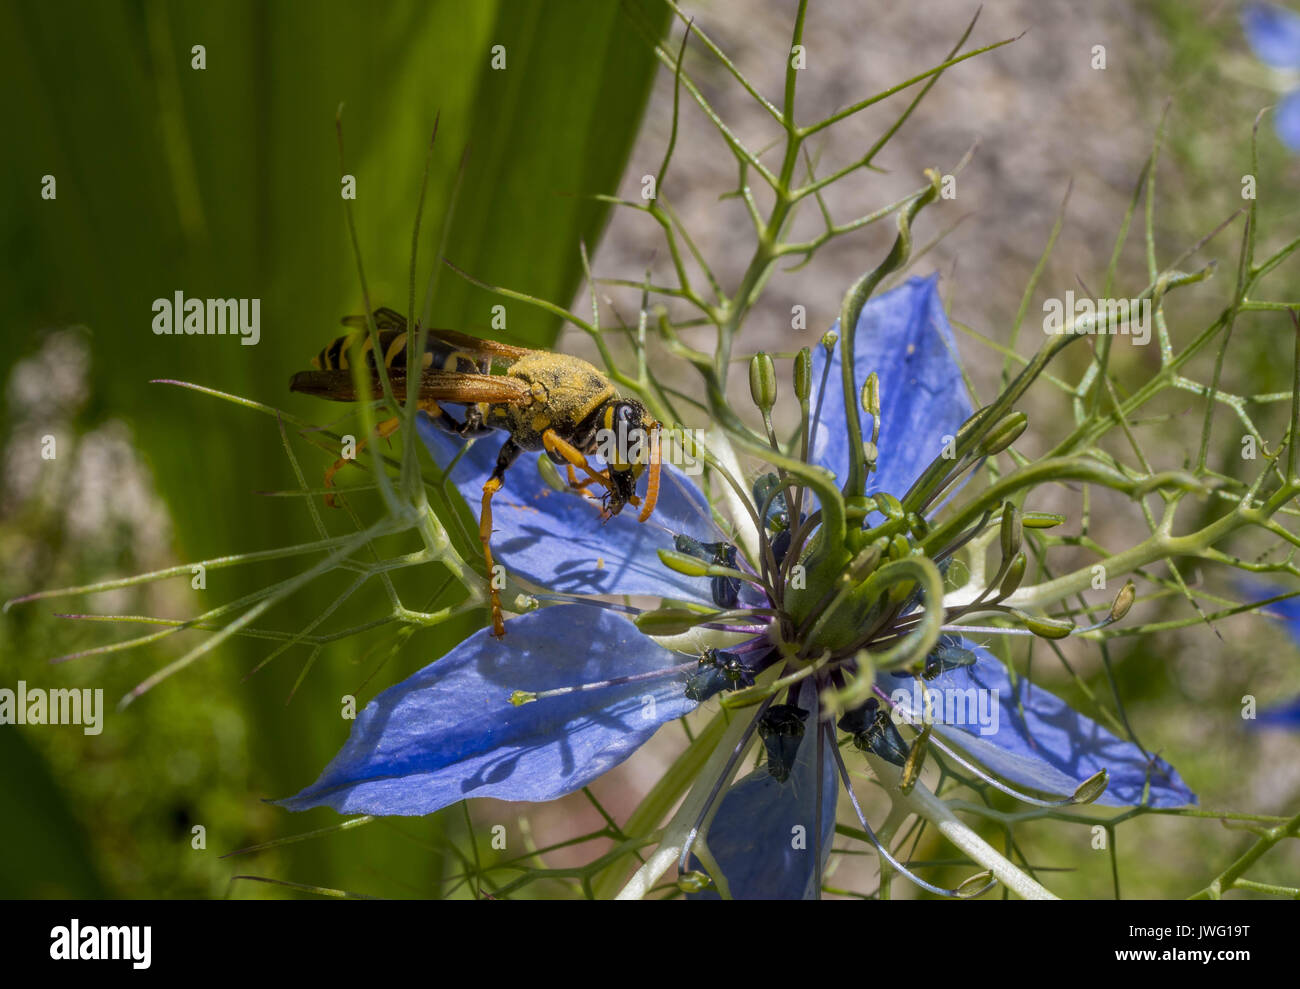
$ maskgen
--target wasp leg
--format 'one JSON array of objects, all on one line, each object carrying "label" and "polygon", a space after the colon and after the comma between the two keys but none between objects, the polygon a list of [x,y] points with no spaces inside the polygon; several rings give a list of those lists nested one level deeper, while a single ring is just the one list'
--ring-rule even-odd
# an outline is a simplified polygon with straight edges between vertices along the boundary
[{"label": "wasp leg", "polygon": [[[385,439],[392,435],[400,427],[401,421],[400,417],[393,417],[379,424],[376,428],[376,432],[380,439]],[[346,465],[352,462],[355,458],[339,458],[325,471],[324,486],[332,489],[334,476]],[[327,493],[324,498],[326,505],[332,508],[338,507],[333,493]],[[355,453],[360,453],[367,443],[364,438],[356,445]]]},{"label": "wasp leg", "polygon": [[[570,489],[581,493],[585,499],[597,505],[601,503],[600,499],[587,489],[594,483],[600,479],[589,477],[580,481],[577,477],[572,464],[566,462],[567,476]],[[599,481],[608,488],[608,480]]]},{"label": "wasp leg", "polygon": [[480,522],[480,535],[487,571],[494,638],[504,638],[505,631],[499,594],[494,582],[494,562],[490,546],[490,538],[493,531],[491,501],[496,492],[502,487],[505,472],[523,451],[512,439],[508,439],[503,445],[498,455],[495,467],[490,477],[484,484]]},{"label": "wasp leg", "polygon": [[428,407],[422,406],[429,414],[435,426],[444,432],[464,438],[473,438],[493,432],[494,428],[486,423],[480,410],[475,406],[469,406],[466,410],[465,422],[460,422],[436,404],[431,402]]},{"label": "wasp leg", "polygon": [[542,434],[544,448],[549,453],[557,453],[567,461],[570,478],[574,477],[573,468],[577,467],[586,473],[589,479],[586,483],[599,483],[608,490],[611,486],[608,477],[602,473],[595,470],[589,465],[583,453],[558,435],[553,429],[547,429]]}]

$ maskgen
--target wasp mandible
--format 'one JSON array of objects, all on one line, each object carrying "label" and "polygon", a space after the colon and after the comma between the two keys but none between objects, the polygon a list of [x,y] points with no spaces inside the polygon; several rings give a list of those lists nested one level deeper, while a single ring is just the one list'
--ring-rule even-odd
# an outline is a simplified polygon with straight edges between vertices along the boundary
[{"label": "wasp mandible", "polygon": [[[418,405],[442,430],[467,439],[500,430],[509,434],[483,487],[479,531],[487,571],[494,636],[501,639],[505,631],[491,548],[493,495],[502,488],[506,472],[523,451],[544,451],[553,462],[566,468],[569,486],[600,505],[602,520],[615,516],[628,504],[640,507],[639,522],[648,521],[658,499],[660,476],[660,425],[640,402],[620,396],[607,377],[591,364],[576,357],[508,345],[442,329],[431,329],[419,364]],[[366,333],[366,316],[347,316],[341,322],[355,330],[334,340],[312,360],[315,370],[298,372],[291,380],[290,389],[335,401],[357,401],[350,366],[363,359],[372,374],[372,395],[381,394],[375,352],[381,351],[395,399],[405,400],[410,339],[405,317],[389,308],[379,308],[373,314],[377,335]],[[600,471],[589,464],[587,456],[612,450],[621,451]],[[392,435],[401,421],[395,416],[376,427],[380,438]],[[636,496],[636,485],[648,462],[650,468],[645,499]],[[340,458],[326,472],[325,485],[332,488],[334,475],[350,460]],[[458,420],[442,407],[447,404],[463,406],[463,418]],[[605,488],[599,499],[589,491],[593,483]],[[626,454],[631,448],[648,452],[648,456]],[[503,373],[493,373],[494,361],[503,365]]]}]

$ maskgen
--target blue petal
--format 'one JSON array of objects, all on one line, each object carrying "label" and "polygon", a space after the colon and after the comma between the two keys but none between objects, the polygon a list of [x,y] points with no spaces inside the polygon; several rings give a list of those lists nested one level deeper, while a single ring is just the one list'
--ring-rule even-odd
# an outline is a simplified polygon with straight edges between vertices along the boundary
[{"label": "blue petal", "polygon": [[[886,491],[901,498],[919,474],[943,449],[943,436],[953,435],[972,412],[958,364],[955,341],[937,289],[938,275],[927,278],[913,278],[896,289],[868,301],[860,316],[855,339],[855,380],[859,390],[872,370],[879,375],[881,402],[881,425],[877,471],[869,478],[867,492]],[[844,479],[849,465],[839,345],[833,353],[824,391],[822,387],[825,349],[814,347],[812,408],[821,402],[821,417],[812,444],[812,460]],[[864,416],[864,439],[869,437],[870,416]]]},{"label": "blue petal", "polygon": [[1290,151],[1300,151],[1300,90],[1293,90],[1284,97],[1274,110],[1274,128],[1280,140]]},{"label": "blue petal", "polygon": [[[509,572],[552,590],[591,594],[643,594],[710,603],[709,581],[688,578],[665,568],[657,557],[657,549],[673,549],[673,535],[682,532],[702,541],[711,541],[713,530],[708,502],[698,488],[683,474],[665,463],[658,506],[650,521],[638,524],[635,510],[630,508],[602,525],[597,507],[575,493],[554,491],[542,477],[535,462],[538,454],[524,453],[506,475],[506,484],[493,500],[494,532],[492,543],[493,555]],[[477,514],[482,486],[491,473],[502,441],[490,435],[477,439],[456,464],[451,479]],[[423,414],[416,420],[420,435],[437,463],[444,468],[465,448],[465,442],[438,429]]]},{"label": "blue petal", "polygon": [[[1096,803],[1109,806],[1133,806],[1142,803],[1143,787],[1150,780],[1149,806],[1163,808],[1195,804],[1198,800],[1170,765],[1154,755],[1149,762],[1136,745],[1120,739],[1049,692],[1019,676],[1013,686],[1002,663],[977,644],[962,639],[962,646],[977,653],[977,664],[947,672],[927,683],[931,689],[976,692],[948,695],[941,693],[934,704],[935,733],[959,747],[1004,783],[1058,796],[1071,796],[1079,784],[1103,768],[1109,773],[1109,785]],[[915,680],[886,676],[879,683],[907,712],[917,711]],[[959,698],[946,720],[940,713],[941,697]],[[971,712],[970,701],[990,705]]]},{"label": "blue petal", "polygon": [[1261,712],[1257,719],[1257,725],[1264,727],[1291,729],[1300,729],[1300,696],[1283,705]]},{"label": "blue petal", "polygon": [[[1280,617],[1283,621],[1286,630],[1296,644],[1300,646],[1300,595],[1271,603],[1263,607],[1259,613],[1269,617]],[[1238,582],[1242,594],[1251,596],[1259,600],[1290,592],[1294,588],[1262,581],[1245,580]]]},{"label": "blue petal", "polygon": [[1242,11],[1242,23],[1248,42],[1258,58],[1270,66],[1283,69],[1300,67],[1300,15],[1275,5],[1266,3],[1247,3]]},{"label": "blue petal", "polygon": [[346,743],[313,785],[279,803],[294,811],[327,805],[342,813],[424,816],[470,796],[519,801],[547,801],[577,790],[627,758],[665,722],[689,712],[696,705],[685,698],[681,677],[668,677],[542,699],[516,708],[508,700],[514,690],[545,690],[671,667],[681,660],[640,634],[628,621],[607,610],[581,605],[561,605],[529,613],[514,621],[504,644],[481,630],[440,659],[376,697],[359,716]]},{"label": "blue petal", "polygon": [[[764,766],[735,783],[727,791],[707,834],[707,845],[726,878],[731,896],[736,899],[815,899],[820,896],[815,865],[815,835],[813,823],[817,790],[816,756],[818,723],[812,712],[789,780],[780,784]],[[839,784],[834,756],[827,747],[823,754],[821,845],[823,870],[832,848]],[[813,712],[814,697],[805,687],[800,705]],[[711,891],[690,898],[717,899],[718,893]],[[801,835],[802,848],[794,848],[796,833]]]}]

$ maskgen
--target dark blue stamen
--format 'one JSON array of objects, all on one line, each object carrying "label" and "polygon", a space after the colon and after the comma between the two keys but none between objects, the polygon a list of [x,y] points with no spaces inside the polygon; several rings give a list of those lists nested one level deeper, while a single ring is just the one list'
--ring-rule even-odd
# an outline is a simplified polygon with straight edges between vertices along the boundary
[{"label": "dark blue stamen", "polygon": [[758,732],[767,752],[769,774],[779,782],[785,782],[790,776],[805,729],[803,724],[810,712],[794,705],[772,705],[758,722]]},{"label": "dark blue stamen", "polygon": [[[684,553],[714,565],[735,569],[737,565],[737,549],[734,544],[723,542],[702,543],[685,534],[679,534],[674,537],[674,546],[678,552]],[[711,593],[715,605],[723,609],[729,610],[738,607],[741,582],[739,578],[720,576],[711,577]]]},{"label": "dark blue stamen", "polygon": [[887,711],[881,709],[878,701],[873,697],[860,707],[843,715],[837,724],[839,729],[851,735],[855,747],[864,752],[870,752],[896,765],[902,766],[906,760],[909,749]]}]

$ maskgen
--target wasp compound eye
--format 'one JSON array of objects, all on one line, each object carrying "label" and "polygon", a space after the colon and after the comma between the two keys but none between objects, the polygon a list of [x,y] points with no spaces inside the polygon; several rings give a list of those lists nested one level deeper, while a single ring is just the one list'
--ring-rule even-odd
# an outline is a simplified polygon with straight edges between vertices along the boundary
[{"label": "wasp compound eye", "polygon": [[764,744],[768,758],[769,774],[779,782],[785,782],[790,776],[805,729],[804,723],[810,712],[795,705],[772,705],[758,723],[758,733]]}]

